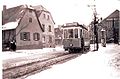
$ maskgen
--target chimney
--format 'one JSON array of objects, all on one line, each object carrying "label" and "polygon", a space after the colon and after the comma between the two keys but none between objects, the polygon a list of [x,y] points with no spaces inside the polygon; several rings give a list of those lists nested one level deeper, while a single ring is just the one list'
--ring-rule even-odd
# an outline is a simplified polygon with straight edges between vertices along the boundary
[{"label": "chimney", "polygon": [[3,11],[5,11],[7,6],[5,5],[3,5]]}]

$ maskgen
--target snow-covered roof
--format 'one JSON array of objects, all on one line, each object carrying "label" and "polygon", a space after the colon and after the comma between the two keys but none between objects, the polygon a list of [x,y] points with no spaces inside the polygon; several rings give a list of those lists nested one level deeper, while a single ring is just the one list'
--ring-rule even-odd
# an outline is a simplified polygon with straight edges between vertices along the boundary
[{"label": "snow-covered roof", "polygon": [[42,10],[46,11],[48,10],[41,5],[36,5],[38,6],[30,6],[33,8],[37,10]]},{"label": "snow-covered roof", "polygon": [[4,30],[15,29],[18,25],[18,21],[14,22],[12,22],[6,23],[6,24],[2,26],[2,30]]}]

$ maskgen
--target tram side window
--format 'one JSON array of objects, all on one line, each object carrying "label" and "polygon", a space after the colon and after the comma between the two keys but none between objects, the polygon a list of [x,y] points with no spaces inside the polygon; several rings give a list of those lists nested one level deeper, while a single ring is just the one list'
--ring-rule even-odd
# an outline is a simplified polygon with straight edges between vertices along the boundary
[{"label": "tram side window", "polygon": [[75,38],[78,38],[78,29],[75,29]]},{"label": "tram side window", "polygon": [[64,30],[64,38],[67,38],[67,30]]},{"label": "tram side window", "polygon": [[82,29],[80,29],[80,37],[82,37]]},{"label": "tram side window", "polygon": [[69,29],[68,28],[69,38],[73,38],[73,29]]}]

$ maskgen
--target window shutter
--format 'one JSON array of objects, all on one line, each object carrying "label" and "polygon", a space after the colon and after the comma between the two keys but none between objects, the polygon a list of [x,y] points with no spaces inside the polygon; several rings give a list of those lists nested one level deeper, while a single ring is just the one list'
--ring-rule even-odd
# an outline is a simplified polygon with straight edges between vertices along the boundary
[{"label": "window shutter", "polygon": [[28,31],[27,36],[27,40],[30,40],[30,33]]},{"label": "window shutter", "polygon": [[20,33],[20,40],[23,40],[23,33]]}]

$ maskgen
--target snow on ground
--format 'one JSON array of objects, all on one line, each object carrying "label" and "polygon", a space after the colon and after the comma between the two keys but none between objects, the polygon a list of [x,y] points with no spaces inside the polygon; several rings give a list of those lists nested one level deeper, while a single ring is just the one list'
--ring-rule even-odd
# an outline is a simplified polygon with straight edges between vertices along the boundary
[{"label": "snow on ground", "polygon": [[[108,47],[101,47],[100,45],[99,51],[94,51],[96,52],[91,51],[86,54],[84,54],[74,59],[62,64],[59,64],[52,66],[52,68],[41,72],[34,75],[32,75],[26,78],[27,79],[120,79],[120,76],[116,76],[115,74],[116,74],[113,69],[109,66],[109,61],[111,57],[113,54],[112,52],[116,51],[111,49],[113,49],[117,46],[113,44],[109,44],[109,45],[106,46]],[[119,47],[118,50],[120,47],[120,45]]]},{"label": "snow on ground", "polygon": [[10,59],[19,57],[23,57],[37,54],[44,54],[42,53],[46,54],[53,53],[63,52],[65,50],[61,47],[63,46],[58,46],[54,48],[47,48],[39,49],[35,49],[29,50],[31,49],[27,50],[16,50],[15,52],[13,51],[6,51],[2,52],[2,60]]}]

